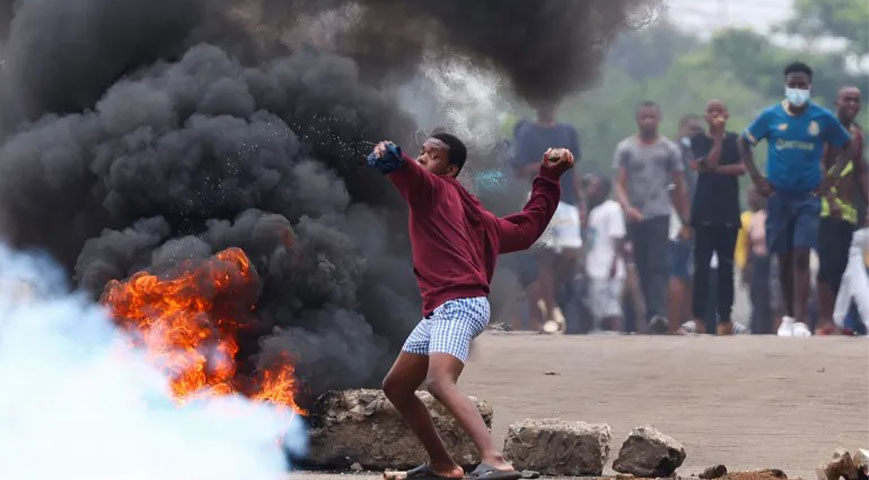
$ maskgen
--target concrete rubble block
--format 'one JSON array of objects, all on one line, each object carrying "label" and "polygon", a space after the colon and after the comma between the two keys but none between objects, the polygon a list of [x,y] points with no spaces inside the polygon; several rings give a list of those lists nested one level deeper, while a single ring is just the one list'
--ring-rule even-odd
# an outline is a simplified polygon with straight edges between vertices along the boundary
[{"label": "concrete rubble block", "polygon": [[[427,462],[428,458],[422,446],[381,390],[366,389],[329,392],[319,397],[311,411],[309,422],[310,448],[308,456],[301,464],[317,468],[346,468],[355,463],[372,470],[393,469],[408,469]],[[448,450],[456,461],[466,467],[480,462],[477,449],[449,412],[427,392],[416,392],[432,414],[435,425]],[[487,402],[471,397],[487,426],[491,427],[493,412],[491,405]]]},{"label": "concrete rubble block", "polygon": [[610,450],[611,430],[607,424],[590,424],[583,422],[571,422],[559,419],[527,419],[510,426],[504,443],[504,454],[517,470],[533,470],[545,475],[562,476],[600,476],[608,459]]},{"label": "concrete rubble block", "polygon": [[635,428],[624,443],[613,465],[613,469],[618,472],[631,474],[638,477],[670,477],[683,462],[686,457],[684,446],[671,437],[648,425]]},{"label": "concrete rubble block", "polygon": [[816,470],[818,480],[839,480],[840,477],[846,480],[858,480],[858,469],[852,458],[851,454],[843,448],[840,448],[835,451],[831,460],[819,466]]},{"label": "concrete rubble block", "polygon": [[865,480],[869,479],[869,449],[858,449],[856,453],[853,456],[853,460],[855,465],[857,469],[858,476],[860,480]]}]

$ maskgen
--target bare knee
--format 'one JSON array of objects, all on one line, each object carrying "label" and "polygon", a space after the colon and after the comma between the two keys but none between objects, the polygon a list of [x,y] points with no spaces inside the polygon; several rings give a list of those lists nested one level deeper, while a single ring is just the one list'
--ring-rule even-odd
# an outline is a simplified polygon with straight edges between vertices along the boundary
[{"label": "bare knee", "polygon": [[455,386],[455,382],[446,376],[436,376],[427,378],[425,382],[425,389],[437,399],[439,400],[445,397],[450,390]]},{"label": "bare knee", "polygon": [[402,402],[404,400],[410,395],[415,395],[415,387],[412,387],[409,382],[406,381],[395,375],[387,374],[382,383],[382,388],[386,396],[393,404]]}]

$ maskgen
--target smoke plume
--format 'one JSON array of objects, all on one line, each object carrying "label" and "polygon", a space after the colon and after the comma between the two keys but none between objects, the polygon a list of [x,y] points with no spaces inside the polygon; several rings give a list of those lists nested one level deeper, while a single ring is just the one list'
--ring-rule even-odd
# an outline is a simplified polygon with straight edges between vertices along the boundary
[{"label": "smoke plume", "polygon": [[46,0],[39,2],[4,2],[0,11],[3,32],[0,95],[4,105],[0,126],[0,226],[13,245],[44,249],[57,259],[80,286],[96,299],[108,281],[146,270],[159,274],[185,259],[200,259],[233,245],[249,255],[261,280],[256,326],[242,343],[239,357],[254,369],[288,350],[298,357],[297,371],[311,390],[375,384],[419,315],[419,300],[410,265],[405,208],[385,180],[361,165],[374,140],[391,138],[412,152],[419,140],[414,115],[442,119],[447,130],[461,123],[443,110],[437,90],[431,109],[404,109],[399,91],[421,78],[426,82],[421,68],[446,69],[456,58],[501,78],[523,101],[549,103],[592,82],[606,45],[621,29],[630,27],[655,0],[530,1],[266,0],[125,0]]},{"label": "smoke plume", "polygon": [[65,275],[51,260],[42,257],[12,253],[6,246],[0,246],[0,388],[6,393],[0,397],[0,445],[0,477],[11,479],[67,479],[74,480],[147,479],[188,480],[192,478],[274,480],[286,478],[286,460],[277,439],[284,438],[284,447],[296,452],[305,445],[305,437],[299,417],[277,411],[263,403],[253,403],[240,396],[198,399],[179,408],[169,393],[168,379],[151,365],[143,353],[129,349],[127,338],[112,324],[105,311],[78,294],[70,294],[65,285]]}]

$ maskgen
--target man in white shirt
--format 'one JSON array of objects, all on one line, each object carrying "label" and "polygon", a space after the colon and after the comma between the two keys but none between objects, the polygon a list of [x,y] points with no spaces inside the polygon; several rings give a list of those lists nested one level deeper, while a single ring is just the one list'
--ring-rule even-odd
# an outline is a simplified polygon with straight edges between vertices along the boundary
[{"label": "man in white shirt", "polygon": [[587,236],[589,246],[586,263],[586,268],[589,279],[589,301],[596,330],[608,330],[621,331],[623,316],[621,306],[626,274],[625,265],[625,245],[626,229],[623,211],[619,203],[610,198],[611,182],[603,177],[593,176],[588,187],[589,206],[592,208],[588,218]]},{"label": "man in white shirt", "polygon": [[[866,268],[869,264],[869,226],[854,232],[849,252],[849,259],[836,301],[833,316],[836,326],[841,329],[845,326],[845,318],[852,301],[856,304],[858,312],[864,325],[869,329],[869,273]],[[867,225],[869,225],[869,215],[867,215]]]}]

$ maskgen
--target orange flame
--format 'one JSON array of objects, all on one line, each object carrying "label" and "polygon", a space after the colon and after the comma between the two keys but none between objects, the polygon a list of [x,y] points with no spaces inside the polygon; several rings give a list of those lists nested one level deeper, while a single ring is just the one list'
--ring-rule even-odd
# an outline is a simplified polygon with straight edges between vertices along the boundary
[{"label": "orange flame", "polygon": [[297,389],[294,366],[286,360],[280,363],[277,368],[264,370],[262,374],[262,378],[259,384],[261,390],[252,396],[253,400],[271,403],[279,406],[283,405],[292,407],[298,413],[304,414],[307,413],[296,405],[294,399],[294,394]]},{"label": "orange flame", "polygon": [[[152,361],[169,374],[171,392],[180,404],[194,397],[228,395],[238,391],[233,381],[236,375],[237,334],[246,317],[254,311],[257,292],[257,276],[244,252],[236,247],[218,253],[206,261],[186,261],[181,264],[176,275],[164,279],[146,272],[138,272],[125,281],[112,280],[106,285],[101,302],[108,306],[115,321],[132,335],[134,345],[144,347]],[[279,364],[262,372],[250,396],[256,400],[271,403],[301,413],[305,412],[294,403],[297,384],[289,355],[284,355]]]}]

